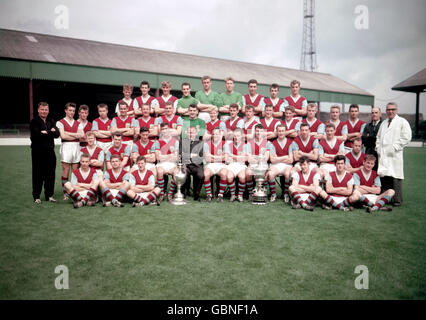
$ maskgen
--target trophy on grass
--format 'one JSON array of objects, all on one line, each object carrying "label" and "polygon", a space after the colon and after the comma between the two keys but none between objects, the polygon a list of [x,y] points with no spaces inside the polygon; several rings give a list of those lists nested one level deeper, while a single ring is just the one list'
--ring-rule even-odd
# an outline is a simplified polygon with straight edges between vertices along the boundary
[{"label": "trophy on grass", "polygon": [[265,179],[265,175],[268,169],[268,166],[265,157],[265,150],[262,148],[259,154],[259,160],[258,164],[254,166],[252,170],[253,170],[254,176],[256,182],[256,186],[253,193],[253,197],[252,204],[261,205],[266,204],[268,199],[267,194],[266,186],[264,185]]},{"label": "trophy on grass", "polygon": [[182,185],[185,183],[186,177],[186,170],[182,162],[182,158],[179,154],[179,159],[177,167],[173,175],[177,187],[177,191],[171,203],[175,205],[182,205],[187,204],[187,200],[185,200],[181,190]]}]

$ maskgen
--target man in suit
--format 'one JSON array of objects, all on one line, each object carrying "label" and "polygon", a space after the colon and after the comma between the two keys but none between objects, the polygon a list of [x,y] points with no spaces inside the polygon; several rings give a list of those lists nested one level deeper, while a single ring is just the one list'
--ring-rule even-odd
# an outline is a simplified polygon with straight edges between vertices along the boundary
[{"label": "man in suit", "polygon": [[386,107],[387,118],[381,125],[377,135],[376,146],[376,150],[379,156],[378,173],[381,179],[382,187],[382,192],[391,189],[395,190],[395,195],[393,201],[394,206],[401,206],[402,202],[402,180],[404,179],[403,168],[403,150],[411,140],[412,136],[411,128],[407,120],[398,116],[397,104],[393,102],[389,102]]},{"label": "man in suit", "polygon": [[[382,123],[381,114],[380,108],[374,106],[371,111],[371,122],[366,125],[363,131],[362,136],[362,142],[365,147],[365,154],[372,154],[377,158],[378,156],[376,150],[375,151],[376,145],[376,140],[377,134]],[[373,170],[377,171],[378,163],[377,161],[374,166]]]},{"label": "man in suit", "polygon": [[188,137],[182,139],[182,143],[180,145],[180,153],[182,157],[182,163],[186,166],[187,175],[185,183],[183,189],[188,191],[190,187],[191,175],[193,178],[193,195],[195,201],[200,201],[200,194],[201,188],[203,184],[204,179],[203,156],[203,149],[204,143],[200,138],[198,134],[198,127],[189,127],[186,131],[186,136]]},{"label": "man in suit", "polygon": [[53,198],[54,189],[56,162],[56,157],[54,149],[54,139],[59,137],[59,131],[55,124],[55,121],[49,117],[49,105],[45,102],[40,102],[38,105],[38,115],[31,120],[30,126],[31,138],[32,174],[33,196],[35,204],[41,204],[40,195],[44,183],[45,201],[55,202],[57,201]]}]

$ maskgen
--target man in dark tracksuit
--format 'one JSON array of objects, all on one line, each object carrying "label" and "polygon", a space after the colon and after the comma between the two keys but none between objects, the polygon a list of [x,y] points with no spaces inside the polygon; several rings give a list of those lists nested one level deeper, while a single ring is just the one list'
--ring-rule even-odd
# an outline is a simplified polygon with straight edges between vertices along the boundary
[{"label": "man in dark tracksuit", "polygon": [[[381,112],[379,108],[373,107],[371,111],[372,121],[366,125],[363,131],[362,136],[362,142],[365,147],[365,154],[373,154],[378,160],[378,155],[375,149],[376,147],[376,139],[380,126],[382,122],[381,117]],[[376,159],[375,167],[374,165],[373,170],[377,171],[378,166],[378,162]]]},{"label": "man in dark tracksuit", "polygon": [[59,138],[59,132],[56,127],[55,122],[52,118],[48,117],[49,111],[49,105],[45,102],[40,102],[38,105],[38,115],[31,120],[30,124],[32,165],[32,174],[33,196],[35,203],[41,203],[40,196],[44,182],[45,201],[55,202],[57,201],[53,198],[54,190],[56,162],[56,157],[54,149],[54,138]]}]

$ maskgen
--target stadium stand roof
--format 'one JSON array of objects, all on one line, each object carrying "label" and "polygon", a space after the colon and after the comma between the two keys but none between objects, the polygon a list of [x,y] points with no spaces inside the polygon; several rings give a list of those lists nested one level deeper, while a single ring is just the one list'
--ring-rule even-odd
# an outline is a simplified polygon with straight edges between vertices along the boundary
[{"label": "stadium stand roof", "polygon": [[287,91],[291,80],[298,79],[302,84],[303,93],[309,100],[372,105],[375,97],[368,92],[330,74],[304,71],[293,69],[185,54],[71,38],[69,38],[28,32],[0,29],[0,76],[102,84],[119,85],[128,82],[138,85],[142,79],[150,82],[152,87],[158,88],[163,80],[169,80],[174,88],[180,88],[181,82],[186,81],[190,82],[194,90],[201,89],[200,77],[207,74],[213,79],[213,90],[224,91],[223,79],[231,75],[236,81],[236,90],[243,93],[247,91],[247,80],[254,78],[259,82],[259,92],[268,95],[270,84],[277,83]]},{"label": "stadium stand roof", "polygon": [[426,68],[423,69],[412,76],[392,87],[392,90],[404,91],[409,92],[421,92],[425,90],[426,88]]},{"label": "stadium stand roof", "polygon": [[392,90],[396,90],[400,91],[416,93],[416,106],[415,127],[415,138],[420,138],[419,131],[419,122],[420,114],[419,116],[420,100],[420,93],[426,92],[426,68],[423,69],[412,76],[401,82],[393,87],[392,86]]}]

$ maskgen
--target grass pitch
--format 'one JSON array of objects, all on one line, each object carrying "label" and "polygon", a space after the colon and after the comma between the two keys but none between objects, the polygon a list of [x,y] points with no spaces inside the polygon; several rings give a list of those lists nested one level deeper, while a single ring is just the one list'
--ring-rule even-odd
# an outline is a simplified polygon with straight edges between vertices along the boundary
[{"label": "grass pitch", "polygon": [[[0,147],[0,299],[426,299],[426,214],[425,210],[426,168],[426,149],[406,148],[405,155],[404,207],[388,212],[369,214],[362,209],[351,212],[327,211],[316,208],[314,212],[292,209],[280,201],[266,206],[254,206],[248,203],[196,203],[177,207],[164,202],[160,207],[152,206],[132,209],[130,203],[124,208],[85,207],[75,210],[69,202],[62,201],[60,186],[60,164],[57,165],[56,190],[57,205],[45,202],[40,205],[33,205],[31,191],[31,164],[29,147]],[[359,265],[367,265],[369,273],[369,290],[357,290],[354,285],[355,269]],[[59,265],[66,265],[69,270],[69,290],[55,289],[55,268]]]}]

